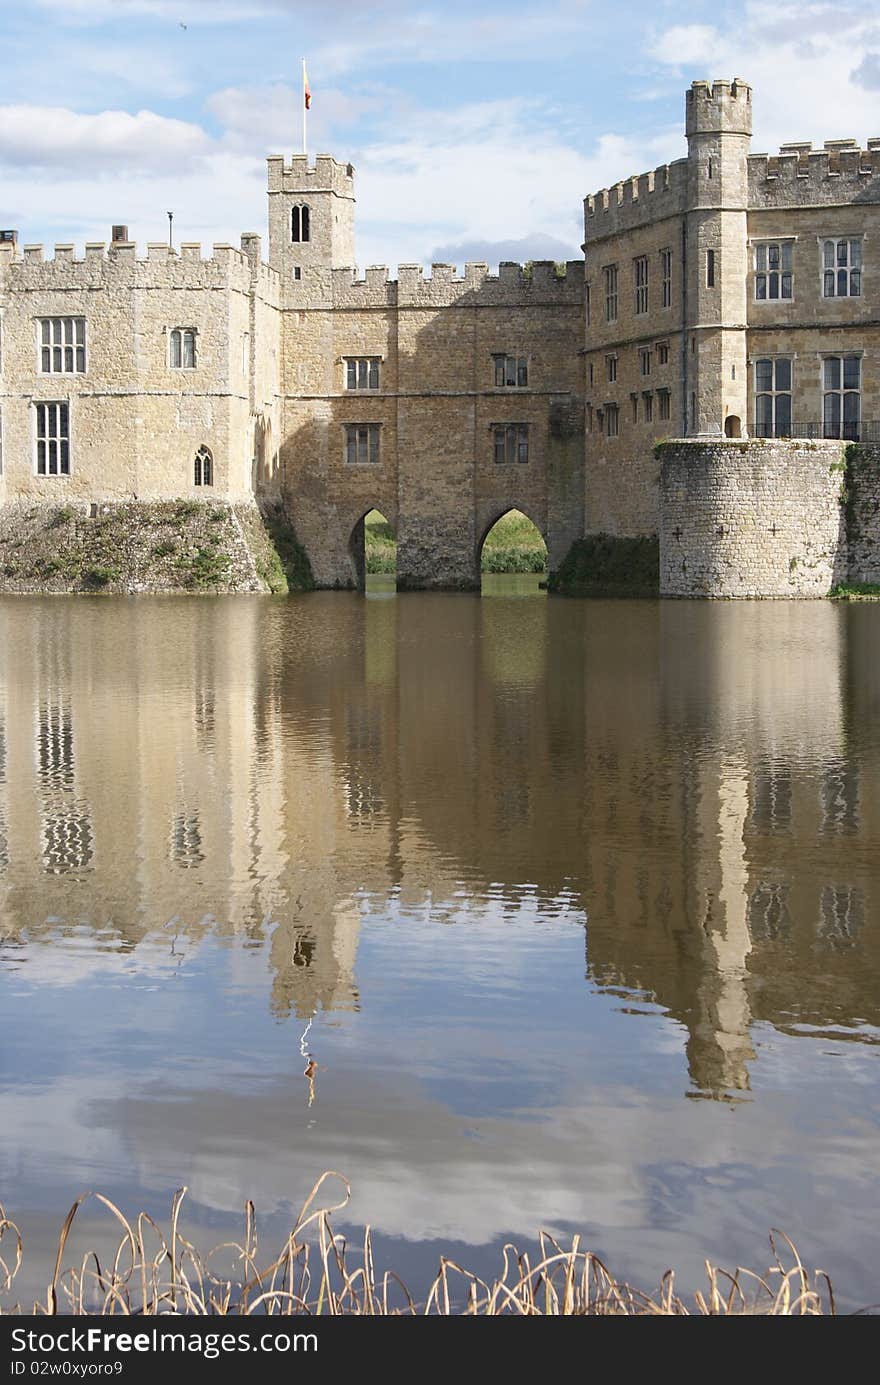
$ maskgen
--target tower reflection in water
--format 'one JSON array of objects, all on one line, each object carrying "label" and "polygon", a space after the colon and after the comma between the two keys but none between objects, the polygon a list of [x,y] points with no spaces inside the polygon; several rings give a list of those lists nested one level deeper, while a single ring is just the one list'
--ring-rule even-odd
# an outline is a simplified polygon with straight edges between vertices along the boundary
[{"label": "tower reflection in water", "polygon": [[880,701],[878,641],[869,612],[816,603],[592,603],[417,597],[377,602],[320,594],[306,600],[18,601],[0,603],[0,937],[7,948],[90,933],[134,953],[161,934],[178,957],[208,936],[268,950],[269,1004],[279,1017],[358,1009],[357,952],[363,928],[392,901],[426,905],[439,923],[470,901],[471,921],[529,887],[537,915],[564,896],[586,924],[586,978],[599,989],[652,1001],[684,1026],[692,1094],[737,1097],[749,1089],[755,1021],[790,1031],[877,1025],[880,958],[870,919],[877,877],[870,850],[878,812],[877,744],[870,732]]}]

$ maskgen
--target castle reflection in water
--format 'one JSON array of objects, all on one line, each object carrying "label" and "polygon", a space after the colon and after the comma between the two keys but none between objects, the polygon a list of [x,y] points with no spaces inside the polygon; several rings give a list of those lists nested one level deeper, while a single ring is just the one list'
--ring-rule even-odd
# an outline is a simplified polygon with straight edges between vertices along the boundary
[{"label": "castle reflection in water", "polygon": [[880,634],[873,608],[811,603],[619,603],[414,596],[379,602],[328,593],[303,599],[6,600],[0,610],[0,943],[49,945],[73,929],[99,930],[132,951],[163,931],[196,947],[205,934],[265,941],[271,964],[271,1006],[280,1015],[358,1007],[357,956],[360,929],[394,897],[444,916],[465,893],[501,909],[528,885],[540,906],[565,897],[586,921],[586,977],[595,987],[656,1002],[684,1025],[694,1094],[737,1093],[749,1087],[754,1021],[806,1031],[880,1024],[876,835],[880,798],[876,726],[880,689]]}]

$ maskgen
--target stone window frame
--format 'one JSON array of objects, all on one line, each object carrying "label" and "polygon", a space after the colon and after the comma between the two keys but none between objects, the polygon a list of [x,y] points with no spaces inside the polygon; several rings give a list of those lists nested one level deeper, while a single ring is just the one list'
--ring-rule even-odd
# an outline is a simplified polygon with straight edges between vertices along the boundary
[{"label": "stone window frame", "polygon": [[[176,326],[168,331],[167,363],[168,369],[187,371],[197,371],[200,353],[199,346],[199,334],[198,329],[192,326]],[[186,344],[189,339],[192,350],[192,364],[186,364]],[[177,339],[177,351],[175,352],[175,339]],[[175,354],[180,358],[175,361]]]},{"label": "stone window frame", "polygon": [[[37,373],[42,376],[57,375],[85,375],[88,370],[88,359],[86,318],[84,314],[61,314],[35,317],[37,353]],[[60,364],[56,366],[56,353],[58,353]],[[56,324],[60,329],[60,334],[56,334]],[[71,329],[68,342],[68,324]],[[81,326],[81,335],[76,329]],[[68,369],[68,355],[71,363]]]},{"label": "stone window frame", "polygon": [[605,433],[608,438],[619,436],[619,407],[616,401],[610,401],[605,404],[604,409]]},{"label": "stone window frame", "polygon": [[[761,352],[756,351],[748,357],[750,370],[753,401],[752,414],[754,421],[754,437],[791,438],[794,419],[795,366],[797,357],[795,351]],[[771,362],[772,374],[770,388],[758,385],[758,367],[761,362]],[[770,398],[771,432],[764,431],[759,412],[761,408],[760,400]],[[778,403],[780,399],[788,401],[788,431],[779,431],[778,412]],[[777,385],[777,364],[780,360],[790,366],[788,387]]]},{"label": "stone window frame", "polygon": [[199,487],[214,487],[215,466],[212,449],[206,444],[201,444],[195,454],[193,462],[193,485]]},{"label": "stone window frame", "polygon": [[661,340],[654,343],[654,349],[657,354],[657,362],[658,366],[666,366],[669,362],[669,344],[668,340]]},{"label": "stone window frame", "polygon": [[[381,421],[359,421],[344,422],[343,427],[344,442],[342,459],[345,466],[374,466],[381,465]],[[363,450],[361,444],[360,433],[363,433]],[[366,455],[360,456],[362,449]]]},{"label": "stone window frame", "polygon": [[672,307],[672,247],[664,247],[659,250],[661,269],[661,307],[666,310]]},{"label": "stone window frame", "polygon": [[590,282],[585,282],[585,323],[588,328],[591,324],[591,286]]},{"label": "stone window frame", "polygon": [[606,379],[608,383],[615,383],[617,379],[618,359],[617,353],[609,353],[605,355]]},{"label": "stone window frame", "polygon": [[[751,300],[757,304],[788,302],[795,302],[794,248],[798,237],[790,234],[750,237],[748,242],[752,283]],[[771,251],[774,247],[778,250],[778,263],[771,267]],[[771,293],[774,275],[778,277],[777,293]],[[763,281],[764,295],[758,293]],[[787,278],[789,293],[785,292]]]},{"label": "stone window frame", "polygon": [[649,285],[648,254],[643,254],[633,257],[633,276],[634,316],[645,316],[649,310]]},{"label": "stone window frame", "polygon": [[[819,251],[819,292],[821,300],[844,298],[864,298],[864,250],[865,232],[856,234],[839,234],[817,236]],[[835,262],[832,266],[826,266],[826,249],[829,244],[834,246],[833,254]],[[839,248],[841,244],[847,244],[847,258],[845,266],[839,263]],[[846,293],[840,293],[838,289],[841,273],[845,276],[847,288]],[[827,275],[832,275],[833,292],[827,293]],[[857,261],[852,259],[852,248],[858,244]],[[853,279],[857,279],[857,288],[853,291]]]},{"label": "stone window frame", "polygon": [[526,421],[501,421],[490,424],[490,431],[492,435],[493,458],[495,465],[527,465],[530,460],[530,424]]},{"label": "stone window frame", "polygon": [[[343,372],[343,388],[348,393],[375,393],[381,389],[381,367],[384,359],[379,355],[344,356],[342,360]],[[366,376],[366,384],[359,383],[361,375]],[[354,375],[354,383],[349,382]]]},{"label": "stone window frame", "polygon": [[639,374],[641,378],[646,378],[650,376],[652,372],[652,350],[650,346],[644,346],[639,348]]},{"label": "stone window frame", "polygon": [[290,237],[290,244],[301,244],[310,243],[311,220],[310,205],[306,202],[296,202],[291,206],[289,219]]},{"label": "stone window frame", "polygon": [[[529,384],[530,357],[526,354],[522,355],[503,352],[493,352],[492,356],[494,376],[494,388],[501,389],[513,388],[518,389],[528,388]],[[499,374],[503,376],[499,381]]]},{"label": "stone window frame", "polygon": [[657,390],[658,402],[658,417],[659,421],[668,421],[671,417],[671,391],[667,388],[662,388]]},{"label": "stone window frame", "polygon": [[603,278],[605,293],[605,319],[608,323],[617,321],[619,309],[619,268],[617,262],[603,266]]},{"label": "stone window frame", "polygon": [[635,424],[638,422],[638,392],[632,391],[630,394],[630,398],[632,410],[632,423]]},{"label": "stone window frame", "polygon": [[[71,400],[61,399],[32,400],[34,475],[48,479],[70,478],[72,469],[72,417]],[[53,421],[46,413],[46,431],[41,437],[41,411],[55,409],[59,411]],[[56,446],[55,470],[50,469],[52,444]],[[50,431],[50,422],[56,423],[55,431]],[[41,459],[40,443],[44,448]],[[42,458],[43,468],[39,468]]]},{"label": "stone window frame", "polygon": [[[865,353],[862,348],[854,350],[839,349],[819,352],[820,370],[820,388],[822,436],[826,438],[839,438],[846,441],[858,441],[862,423],[863,361]],[[836,387],[829,387],[826,382],[827,363],[833,360],[839,360],[841,364],[840,376],[841,384]],[[858,360],[858,387],[846,386],[846,361]],[[826,400],[834,394],[840,399],[839,419],[830,421],[826,417]],[[855,418],[846,418],[848,399],[855,398]],[[828,427],[835,427],[840,431],[828,432]]]},{"label": "stone window frame", "polygon": [[650,390],[642,391],[642,401],[643,423],[653,423],[653,409],[654,391]]}]

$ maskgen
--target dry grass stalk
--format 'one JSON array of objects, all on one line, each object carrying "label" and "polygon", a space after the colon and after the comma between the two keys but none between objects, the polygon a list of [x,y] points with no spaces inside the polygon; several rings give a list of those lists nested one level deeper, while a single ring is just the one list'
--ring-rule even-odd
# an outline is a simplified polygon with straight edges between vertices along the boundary
[{"label": "dry grass stalk", "polygon": [[[739,1268],[733,1274],[706,1263],[708,1289],[696,1293],[690,1307],[676,1292],[673,1272],[666,1272],[656,1293],[649,1295],[615,1279],[600,1258],[581,1248],[578,1236],[565,1248],[549,1233],[541,1233],[536,1261],[510,1244],[503,1248],[501,1273],[491,1284],[444,1256],[426,1299],[418,1303],[395,1272],[376,1273],[369,1226],[357,1258],[348,1253],[345,1238],[331,1230],[331,1215],[347,1205],[351,1188],[342,1176],[329,1170],[317,1181],[279,1255],[259,1268],[257,1221],[252,1202],[246,1204],[243,1240],[220,1245],[203,1257],[181,1233],[180,1212],[186,1189],[179,1190],[173,1199],[168,1235],[144,1212],[132,1224],[109,1198],[88,1193],[75,1201],[61,1229],[54,1270],[44,1299],[26,1310],[42,1314],[146,1314],[491,1315],[834,1315],[836,1308],[831,1282],[823,1272],[808,1273],[790,1239],[776,1232],[770,1238],[775,1264],[764,1277]],[[104,1262],[91,1250],[80,1263],[64,1267],[65,1251],[78,1210],[91,1195],[115,1217],[122,1232],[111,1260]],[[23,1257],[22,1235],[0,1206],[0,1303],[10,1300]],[[321,1191],[335,1178],[345,1191],[340,1201],[324,1204]],[[232,1274],[220,1272],[220,1259],[231,1254],[235,1268]],[[16,1304],[0,1312],[22,1311]]]}]

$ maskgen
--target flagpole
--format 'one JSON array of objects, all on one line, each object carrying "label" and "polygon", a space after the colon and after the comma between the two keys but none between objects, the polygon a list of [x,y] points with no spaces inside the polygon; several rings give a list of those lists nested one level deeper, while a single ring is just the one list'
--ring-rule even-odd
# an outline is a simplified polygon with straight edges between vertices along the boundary
[{"label": "flagpole", "polygon": [[303,154],[307,156],[307,113],[306,90],[307,85],[305,60],[303,57],[302,62],[302,128]]}]

